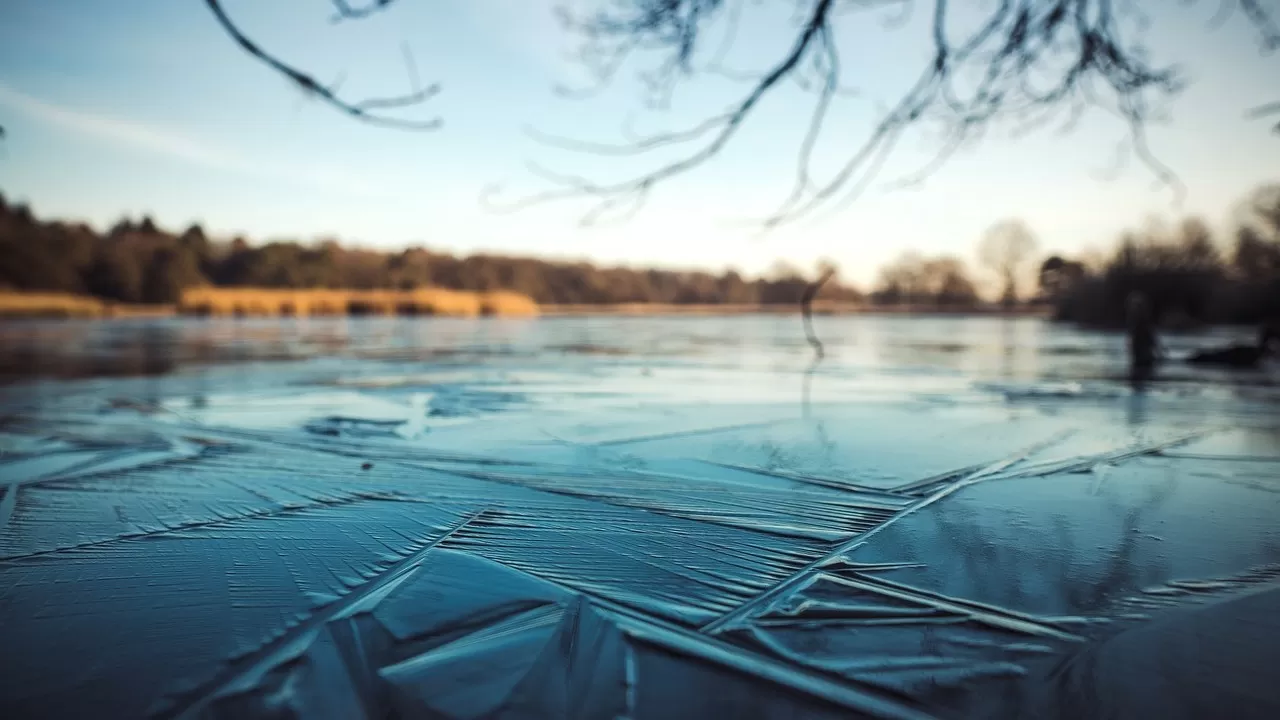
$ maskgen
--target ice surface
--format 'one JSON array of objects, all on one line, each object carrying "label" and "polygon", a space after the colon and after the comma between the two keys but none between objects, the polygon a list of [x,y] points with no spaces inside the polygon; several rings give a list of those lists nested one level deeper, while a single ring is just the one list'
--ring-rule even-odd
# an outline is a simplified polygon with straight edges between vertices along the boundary
[{"label": "ice surface", "polygon": [[794,317],[538,320],[145,321],[116,325],[5,326],[0,335],[21,345],[26,369],[0,389],[0,717],[385,717],[530,718],[1206,716],[1228,706],[1263,717],[1280,716],[1280,692],[1262,679],[1273,664],[1280,557],[1280,397],[1268,372],[1233,381],[1180,368],[1146,389],[1118,382],[1121,344],[1028,320],[818,318],[829,356],[811,375],[803,334]]}]

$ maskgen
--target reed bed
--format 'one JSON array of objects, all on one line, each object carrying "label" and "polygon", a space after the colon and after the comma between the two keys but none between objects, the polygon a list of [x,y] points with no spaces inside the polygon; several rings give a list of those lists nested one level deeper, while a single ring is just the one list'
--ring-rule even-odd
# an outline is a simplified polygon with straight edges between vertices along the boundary
[{"label": "reed bed", "polygon": [[429,288],[402,291],[388,290],[361,290],[230,288],[205,287],[189,289],[183,292],[177,311],[186,314],[224,316],[314,316],[337,315],[435,315],[465,317],[488,315],[511,316],[537,316],[538,305],[527,296],[505,291],[486,293]]},{"label": "reed bed", "polygon": [[85,317],[99,317],[106,313],[106,305],[95,298],[56,293],[28,293],[0,291],[0,315],[7,316]]}]

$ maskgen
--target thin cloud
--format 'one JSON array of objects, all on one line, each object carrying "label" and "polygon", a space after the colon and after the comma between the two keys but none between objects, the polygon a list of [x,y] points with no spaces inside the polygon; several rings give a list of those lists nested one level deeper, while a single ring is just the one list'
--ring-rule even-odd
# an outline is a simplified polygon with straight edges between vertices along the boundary
[{"label": "thin cloud", "polygon": [[379,196],[385,194],[364,184],[349,181],[343,174],[315,167],[292,168],[260,162],[224,149],[216,149],[170,130],[131,120],[59,106],[0,84],[0,104],[30,116],[81,134],[136,148],[214,170],[236,173],[285,182],[348,195]]}]

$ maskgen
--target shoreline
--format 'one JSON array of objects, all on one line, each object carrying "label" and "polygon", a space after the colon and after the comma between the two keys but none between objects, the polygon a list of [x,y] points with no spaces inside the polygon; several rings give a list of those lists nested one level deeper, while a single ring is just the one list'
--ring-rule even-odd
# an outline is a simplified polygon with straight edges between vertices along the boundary
[{"label": "shoreline", "polygon": [[[0,319],[87,319],[106,320],[151,317],[360,317],[364,316],[449,317],[578,317],[595,316],[700,317],[754,315],[790,315],[800,313],[800,302],[771,304],[692,304],[648,303],[539,305],[525,297],[504,291],[483,293],[432,288],[415,291],[305,290],[241,288],[205,288],[188,290],[178,304],[126,304],[89,296],[53,293],[0,292]],[[812,307],[813,315],[877,315],[1050,317],[1051,309],[1044,306],[1026,306],[1010,309],[994,306],[955,307],[910,305],[880,306],[863,303],[840,303],[817,300]]]},{"label": "shoreline", "polygon": [[[23,320],[89,320],[105,322],[151,318],[224,319],[276,319],[398,317],[424,319],[439,318],[479,319],[490,318],[550,319],[584,317],[666,318],[675,317],[702,318],[759,315],[799,315],[798,307],[791,305],[780,305],[753,307],[729,306],[715,306],[692,308],[662,306],[650,308],[544,308],[536,315],[505,315],[501,313],[474,315],[427,314],[413,313],[331,313],[303,315],[277,314],[217,314],[182,312],[171,306],[126,305],[119,304],[83,312],[54,309],[16,312],[8,309],[0,309],[0,322]],[[1050,318],[1051,313],[1044,311],[1011,311],[973,309],[957,310],[908,308],[863,308],[814,309],[813,316],[850,316],[981,317],[997,316]]]},{"label": "shoreline", "polygon": [[[543,317],[567,317],[601,315],[620,316],[709,316],[799,314],[799,302],[783,304],[750,304],[693,305],[645,303],[587,305],[540,305],[539,310]],[[979,316],[1004,315],[1024,317],[1047,317],[1052,314],[1050,308],[1026,307],[1009,310],[998,307],[983,307],[952,308],[932,306],[879,306],[863,304],[847,304],[825,303],[820,301],[813,304],[812,311],[813,315],[916,315]]]}]

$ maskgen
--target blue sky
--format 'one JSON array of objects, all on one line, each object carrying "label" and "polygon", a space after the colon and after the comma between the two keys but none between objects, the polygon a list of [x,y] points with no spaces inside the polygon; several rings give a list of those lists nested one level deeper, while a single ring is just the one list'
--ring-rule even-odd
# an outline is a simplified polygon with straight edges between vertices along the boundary
[{"label": "blue sky", "polygon": [[[244,233],[255,239],[335,237],[374,248],[420,244],[461,252],[484,250],[635,264],[763,271],[778,257],[809,267],[819,257],[835,258],[848,278],[868,283],[877,267],[905,249],[955,253],[970,261],[982,230],[1006,216],[1026,219],[1049,251],[1105,246],[1122,230],[1155,215],[1200,214],[1215,223],[1225,221],[1232,202],[1261,182],[1280,179],[1280,141],[1264,123],[1243,120],[1245,109],[1276,98],[1279,57],[1259,56],[1255,37],[1238,15],[1213,32],[1204,30],[1218,3],[1148,3],[1160,9],[1149,40],[1154,57],[1182,62],[1193,85],[1170,107],[1169,120],[1150,131],[1151,147],[1183,177],[1189,193],[1179,209],[1148,172],[1132,164],[1115,178],[1100,179],[1126,129],[1103,111],[1093,112],[1068,136],[1045,131],[1019,139],[994,135],[955,159],[918,189],[891,191],[885,186],[925,162],[936,145],[924,134],[907,137],[867,194],[841,211],[760,235],[742,224],[785,198],[812,97],[790,87],[768,102],[719,161],[657,188],[645,210],[626,224],[580,228],[583,203],[550,204],[517,213],[493,213],[479,202],[485,188],[500,183],[506,198],[545,189],[526,163],[608,177],[637,166],[550,149],[529,139],[526,127],[587,140],[618,141],[625,122],[650,130],[680,127],[720,107],[742,87],[726,81],[696,80],[678,91],[668,112],[645,112],[635,82],[624,81],[590,100],[568,100],[552,92],[556,83],[581,84],[584,75],[570,59],[573,40],[558,29],[550,0],[402,0],[388,13],[357,23],[333,23],[325,0],[225,0],[224,5],[249,33],[280,55],[357,96],[407,90],[401,45],[410,47],[423,80],[440,82],[444,90],[422,113],[442,115],[445,126],[433,133],[406,133],[357,124],[304,96],[235,48],[200,0],[6,0],[0,10],[0,121],[8,135],[0,150],[0,191],[48,216],[79,218],[104,227],[124,214],[150,213],[162,225],[180,227],[196,220],[216,234]],[[819,151],[818,168],[835,161],[874,121],[876,107],[894,101],[917,72],[925,52],[918,21],[890,33],[869,15],[851,17],[840,38],[847,81],[859,94],[837,106]],[[778,56],[789,41],[787,3],[765,3],[755,22],[745,24],[729,63],[746,69]]]}]

